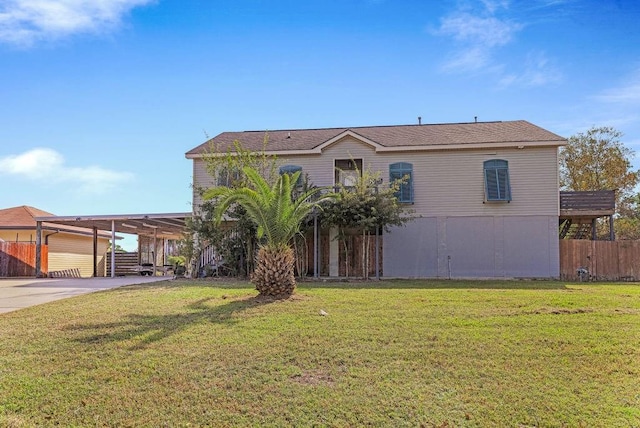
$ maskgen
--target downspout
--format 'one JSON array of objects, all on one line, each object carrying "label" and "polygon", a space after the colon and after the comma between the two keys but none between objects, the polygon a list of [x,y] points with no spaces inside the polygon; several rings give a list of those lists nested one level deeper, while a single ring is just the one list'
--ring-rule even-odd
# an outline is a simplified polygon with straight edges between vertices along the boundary
[{"label": "downspout", "polygon": [[45,245],[46,245],[50,244],[48,242],[49,236],[51,236],[60,232],[60,230],[56,230],[56,231],[45,236]]}]

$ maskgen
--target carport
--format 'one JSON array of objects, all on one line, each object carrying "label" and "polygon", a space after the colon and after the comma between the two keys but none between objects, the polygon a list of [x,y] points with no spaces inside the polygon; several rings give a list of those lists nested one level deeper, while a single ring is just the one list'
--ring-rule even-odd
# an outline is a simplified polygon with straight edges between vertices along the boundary
[{"label": "carport", "polygon": [[[154,214],[97,215],[81,216],[58,216],[36,217],[36,258],[35,263],[36,277],[42,277],[41,254],[41,248],[42,222],[64,225],[82,227],[93,230],[93,277],[97,277],[97,243],[98,231],[111,231],[111,277],[115,277],[115,247],[116,233],[124,233],[153,238],[155,249],[158,239],[162,238],[169,239],[181,239],[185,233],[187,219],[192,218],[192,213],[158,213]],[[153,267],[153,272],[156,272],[156,261],[154,256]]]}]

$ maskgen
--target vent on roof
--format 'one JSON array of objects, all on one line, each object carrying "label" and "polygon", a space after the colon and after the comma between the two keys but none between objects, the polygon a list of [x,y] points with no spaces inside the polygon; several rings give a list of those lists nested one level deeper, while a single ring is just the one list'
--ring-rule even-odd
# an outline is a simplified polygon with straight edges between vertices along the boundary
[{"label": "vent on roof", "polygon": [[422,119],[421,116],[418,116],[418,124],[421,125],[422,124],[421,119]]}]

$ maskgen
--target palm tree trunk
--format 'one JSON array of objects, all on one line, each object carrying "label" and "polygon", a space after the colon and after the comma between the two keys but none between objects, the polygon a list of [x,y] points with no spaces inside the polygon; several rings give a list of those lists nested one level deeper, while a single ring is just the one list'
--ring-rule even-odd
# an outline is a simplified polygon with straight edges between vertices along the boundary
[{"label": "palm tree trunk", "polygon": [[288,297],[292,295],[296,286],[294,271],[295,257],[292,249],[287,246],[263,246],[258,252],[256,268],[251,277],[251,279],[260,295],[265,296]]}]

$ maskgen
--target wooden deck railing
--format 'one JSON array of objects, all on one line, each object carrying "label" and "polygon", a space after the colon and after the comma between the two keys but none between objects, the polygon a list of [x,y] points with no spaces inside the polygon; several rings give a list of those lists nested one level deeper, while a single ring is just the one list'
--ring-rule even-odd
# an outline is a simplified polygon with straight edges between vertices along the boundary
[{"label": "wooden deck railing", "polygon": [[615,209],[615,190],[603,190],[601,191],[560,191],[560,210],[572,210],[595,211],[611,211],[611,215]]}]

